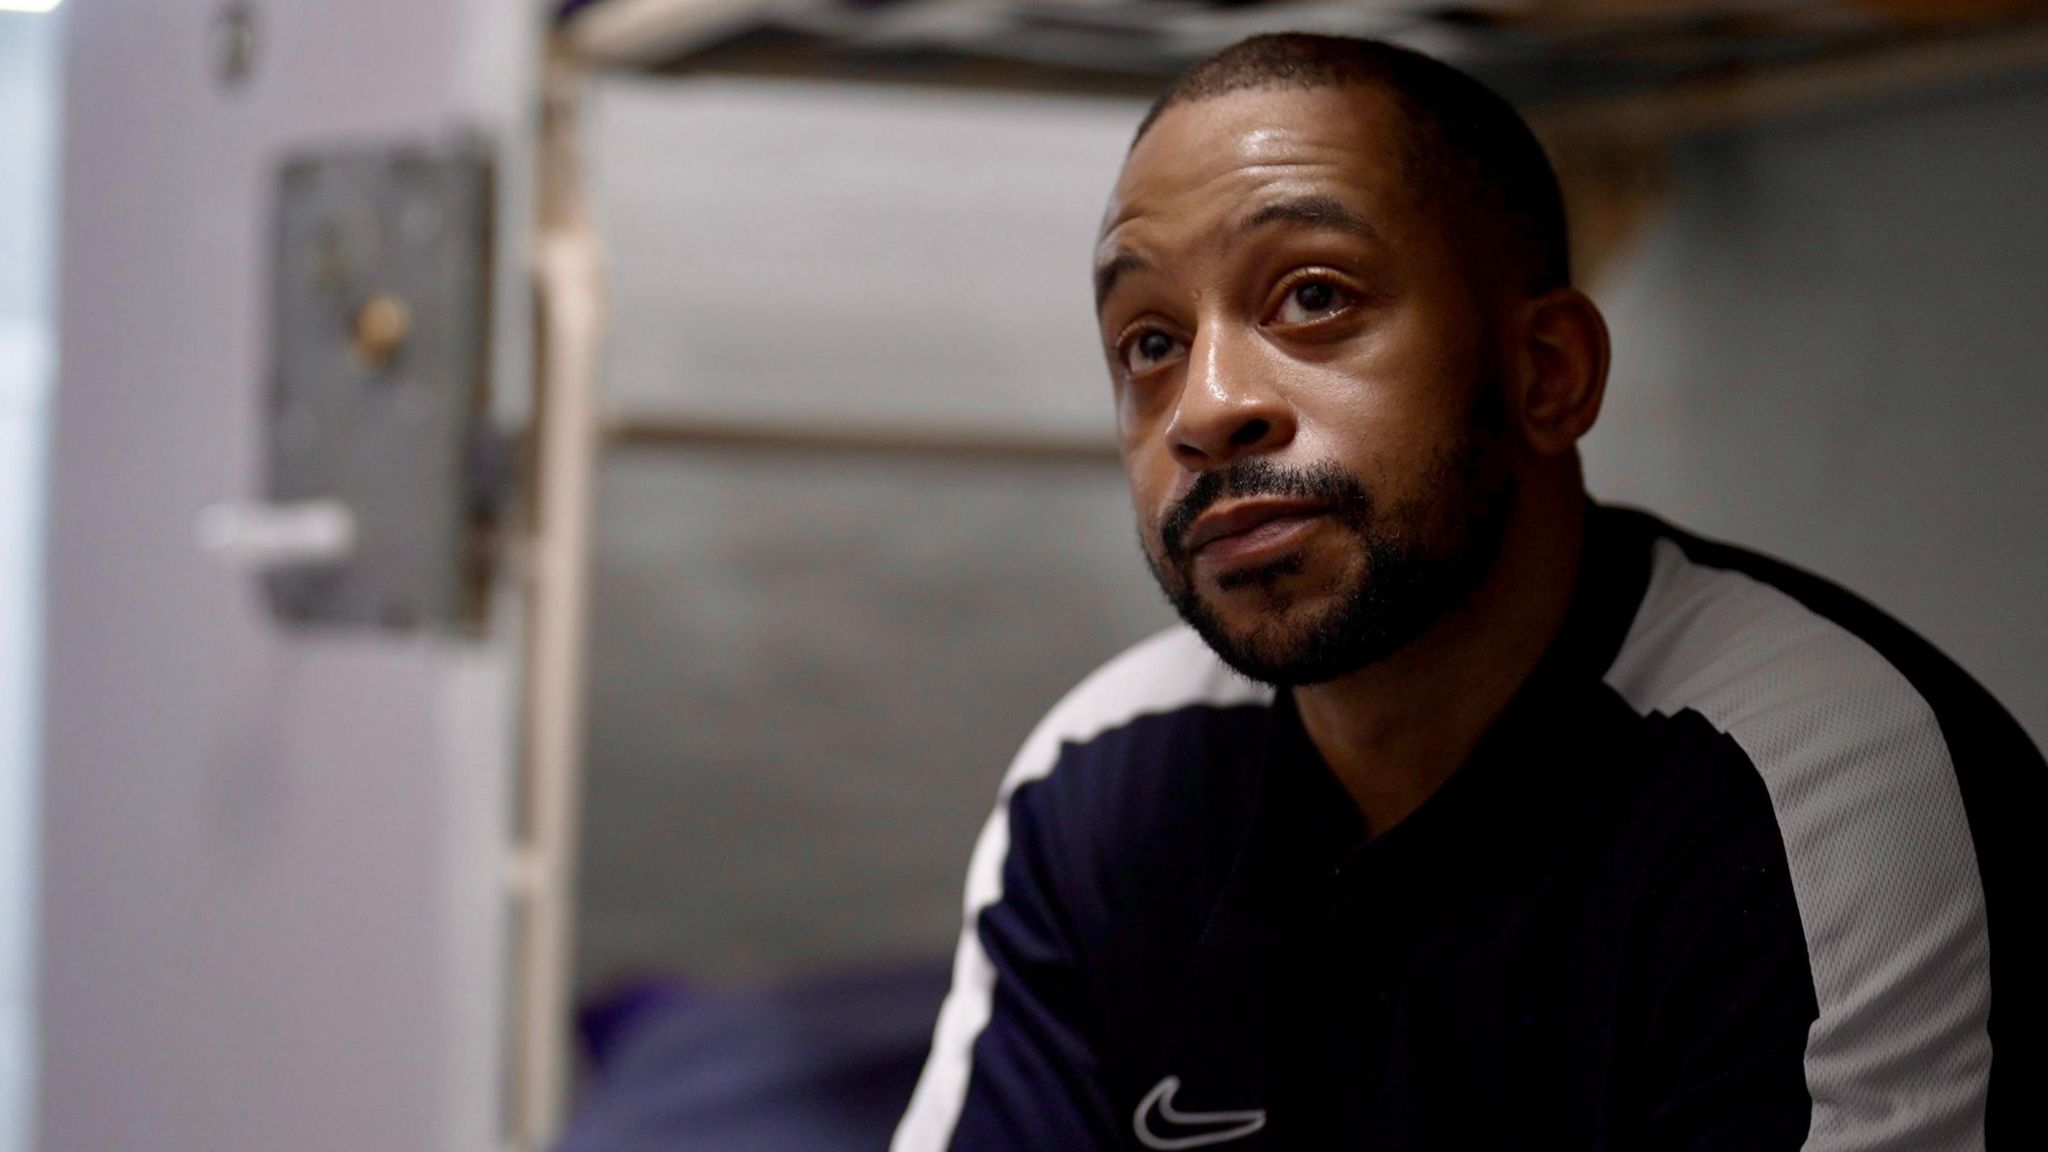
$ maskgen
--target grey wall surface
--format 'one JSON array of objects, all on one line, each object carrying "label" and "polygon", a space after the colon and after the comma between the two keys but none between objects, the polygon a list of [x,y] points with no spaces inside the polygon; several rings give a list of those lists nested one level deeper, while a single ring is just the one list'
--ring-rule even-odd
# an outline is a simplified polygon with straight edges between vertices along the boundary
[{"label": "grey wall surface", "polygon": [[[1003,770],[1034,720],[1091,666],[1171,620],[1139,564],[1122,477],[1114,465],[985,465],[834,454],[636,451],[612,457],[605,469],[593,622],[591,739],[580,889],[579,973],[586,988],[650,969],[732,981],[947,953],[958,923],[964,861]],[[592,155],[613,275],[615,329],[605,390],[613,411],[876,428],[975,428],[1108,437],[1108,381],[1096,350],[1086,270],[1102,202],[1136,113],[1124,104],[758,84],[613,82],[596,93]]]},{"label": "grey wall surface", "polygon": [[957,927],[964,861],[1008,760],[1036,719],[1091,666],[1170,619],[1138,565],[1121,476],[1112,466],[1083,470],[718,453],[685,460],[638,452],[615,458],[604,477],[604,544],[596,570],[595,667],[579,956],[587,985],[654,968],[737,982],[835,966],[943,956]]},{"label": "grey wall surface", "polygon": [[614,328],[606,393],[619,410],[909,425],[980,423],[1096,431],[1108,413],[1107,379],[1096,344],[1088,279],[1094,233],[1137,111],[1128,103],[788,84],[613,81],[594,94],[591,161],[614,274]]},{"label": "grey wall surface", "polygon": [[[964,860],[1003,765],[1034,718],[1087,667],[1168,619],[1136,560],[1120,479],[1111,468],[1061,472],[800,456],[632,452],[607,466],[600,545],[580,957],[585,985],[652,968],[733,981],[947,950],[957,926]],[[2044,544],[2048,283],[2048,87],[2023,86],[1775,128],[1681,149],[1677,193],[1651,234],[1598,291],[1617,335],[1609,410],[1586,450],[1594,490],[1817,568],[1900,614],[1975,670],[2040,737],[2048,736],[2048,545]],[[1101,204],[1139,110],[1128,104],[738,84],[621,85],[600,93],[594,153],[615,274],[617,331],[607,388],[617,410],[898,425],[921,422],[1108,432],[1107,380],[1098,361],[1084,273]]]}]

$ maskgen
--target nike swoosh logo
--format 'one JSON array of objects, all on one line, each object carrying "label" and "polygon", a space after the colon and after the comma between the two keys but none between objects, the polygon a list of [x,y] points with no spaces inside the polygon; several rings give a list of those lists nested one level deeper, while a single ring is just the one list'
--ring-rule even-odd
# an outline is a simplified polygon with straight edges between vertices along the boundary
[{"label": "nike swoosh logo", "polygon": [[1173,1099],[1181,1084],[1179,1077],[1169,1076],[1161,1080],[1140,1102],[1134,1114],[1134,1128],[1139,1141],[1147,1148],[1167,1152],[1204,1147],[1240,1139],[1259,1131],[1267,1123],[1264,1110],[1201,1112],[1183,1112],[1173,1107]]}]

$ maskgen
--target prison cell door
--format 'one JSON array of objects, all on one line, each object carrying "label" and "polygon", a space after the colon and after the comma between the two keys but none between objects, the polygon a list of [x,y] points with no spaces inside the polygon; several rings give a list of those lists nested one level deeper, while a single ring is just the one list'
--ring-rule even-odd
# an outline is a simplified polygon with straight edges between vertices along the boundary
[{"label": "prison cell door", "polygon": [[61,176],[60,309],[48,534],[37,1146],[52,1152],[394,1152],[501,1149],[536,1142],[518,1099],[519,893],[546,879],[520,851],[521,718],[535,618],[534,578],[513,571],[535,508],[510,479],[534,405],[534,163],[544,5],[532,0],[93,0],[68,5]]}]

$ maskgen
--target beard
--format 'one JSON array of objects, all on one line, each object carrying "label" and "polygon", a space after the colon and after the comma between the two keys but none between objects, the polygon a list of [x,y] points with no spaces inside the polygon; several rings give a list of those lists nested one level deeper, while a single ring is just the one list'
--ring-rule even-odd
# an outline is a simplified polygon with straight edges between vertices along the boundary
[{"label": "beard", "polygon": [[[1144,549],[1148,566],[1178,613],[1228,665],[1247,678],[1280,687],[1320,684],[1382,661],[1405,647],[1472,598],[1498,560],[1516,493],[1488,398],[1482,395],[1463,434],[1433,461],[1418,495],[1385,508],[1360,479],[1331,461],[1293,469],[1256,456],[1201,475],[1158,525],[1159,550]],[[1328,518],[1351,539],[1350,561],[1316,605],[1289,583],[1306,570],[1306,553],[1300,549],[1259,566],[1232,571],[1215,578],[1217,590],[1260,602],[1260,616],[1249,625],[1234,625],[1199,586],[1183,542],[1194,520],[1221,499],[1257,496],[1311,499],[1329,508]]]}]

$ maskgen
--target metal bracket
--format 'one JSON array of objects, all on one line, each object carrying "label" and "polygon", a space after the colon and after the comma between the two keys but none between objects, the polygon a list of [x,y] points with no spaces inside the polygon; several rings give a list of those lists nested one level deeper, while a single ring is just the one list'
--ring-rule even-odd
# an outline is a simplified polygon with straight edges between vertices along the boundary
[{"label": "metal bracket", "polygon": [[[480,142],[464,141],[451,146],[362,149],[292,158],[278,173],[273,274],[273,371],[268,413],[267,506],[208,511],[213,550],[261,569],[273,615],[292,625],[368,625],[399,629],[471,629],[481,624],[511,483],[511,454],[486,419],[492,190],[488,157]],[[322,518],[351,528],[319,538],[344,546],[309,550],[304,543]]]}]

